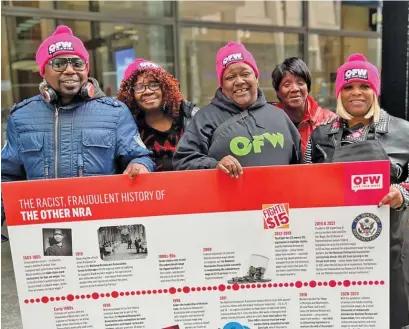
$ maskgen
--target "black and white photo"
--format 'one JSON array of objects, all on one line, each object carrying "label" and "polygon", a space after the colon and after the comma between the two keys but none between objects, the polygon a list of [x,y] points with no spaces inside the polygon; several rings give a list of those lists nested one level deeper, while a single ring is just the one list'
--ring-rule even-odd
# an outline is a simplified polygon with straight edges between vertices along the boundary
[{"label": "black and white photo", "polygon": [[44,256],[72,256],[72,240],[71,229],[60,229],[58,228],[52,229],[46,228],[48,229],[43,229],[43,236]]},{"label": "black and white photo", "polygon": [[135,225],[109,226],[105,227],[100,227],[98,230],[98,234],[99,250],[101,259],[107,261],[121,260],[138,259],[146,258],[148,252],[145,227],[139,223]]}]

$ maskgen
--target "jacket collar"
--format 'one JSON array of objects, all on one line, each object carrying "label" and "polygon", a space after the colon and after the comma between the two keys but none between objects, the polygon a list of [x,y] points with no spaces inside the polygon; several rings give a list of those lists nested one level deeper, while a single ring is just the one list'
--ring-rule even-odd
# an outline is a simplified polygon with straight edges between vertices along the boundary
[{"label": "jacket collar", "polygon": [[91,98],[87,99],[83,99],[77,95],[78,96],[74,97],[71,103],[64,105],[59,104],[61,103],[57,103],[57,107],[67,110],[73,109],[74,108],[88,101],[106,96],[104,92],[101,89],[97,80],[93,78],[89,77],[88,82],[92,83],[94,87],[94,96]]},{"label": "jacket collar", "polygon": [[[314,124],[317,122],[318,116],[320,112],[321,108],[315,100],[309,95],[308,94],[306,101],[306,110],[305,108],[304,114],[300,122],[311,122]],[[272,104],[279,108],[284,110],[283,106],[281,102],[280,102],[276,104]]]},{"label": "jacket collar", "polygon": [[200,108],[196,106],[197,105],[187,100],[183,100],[181,104],[182,113],[186,118],[191,119],[197,112]]},{"label": "jacket collar", "polygon": [[[389,132],[389,126],[390,118],[389,114],[385,111],[381,109],[380,112],[380,117],[379,121],[374,123],[373,121],[371,124],[371,128],[372,128],[377,132],[383,134],[385,134]],[[327,134],[330,135],[338,133],[341,128],[342,124],[345,120],[341,118],[336,119],[331,125],[331,127]]]},{"label": "jacket collar", "polygon": [[[211,100],[211,104],[212,104],[221,109],[231,113],[235,114],[243,112],[243,108],[232,100],[226,97],[222,91],[222,87],[219,87],[216,92],[215,97]],[[267,103],[264,94],[260,88],[258,88],[257,93],[257,98],[256,102],[250,105],[246,110],[252,111],[258,109],[262,107]]]},{"label": "jacket collar", "polygon": [[306,104],[306,108],[302,121],[310,121],[314,124],[316,123],[320,112],[321,112],[321,108],[317,102],[309,95],[307,97]]}]

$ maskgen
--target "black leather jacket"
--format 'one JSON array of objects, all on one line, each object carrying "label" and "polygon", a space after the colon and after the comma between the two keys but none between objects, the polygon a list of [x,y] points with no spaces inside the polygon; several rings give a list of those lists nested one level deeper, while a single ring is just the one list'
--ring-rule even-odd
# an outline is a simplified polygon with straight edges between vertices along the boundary
[{"label": "black leather jacket", "polygon": [[[393,117],[383,110],[381,110],[380,120],[376,123],[373,123],[369,130],[368,135],[375,133],[377,138],[386,152],[391,162],[391,181],[398,183],[409,182],[408,176],[409,160],[409,122],[399,118]],[[401,184],[394,184],[401,192],[404,197],[404,204],[400,210],[391,209],[390,226],[390,261],[392,270],[402,267],[406,281],[409,283],[409,227],[408,222],[409,218],[409,208],[404,208],[409,206],[409,191]],[[307,145],[304,157],[304,163],[331,163],[335,148],[341,140],[343,132],[342,118],[331,123],[319,127],[314,130]],[[366,155],[362,153],[362,160],[365,160]],[[398,289],[404,289],[400,285]]]},{"label": "black leather jacket", "polygon": [[[377,138],[388,155],[392,165],[392,174],[395,182],[402,182],[406,180],[408,176],[409,154],[409,122],[399,118],[392,116],[382,109],[379,122],[372,124],[371,131],[375,131]],[[343,130],[341,122],[341,118],[329,124],[321,126],[314,130],[308,143],[304,159],[304,163],[331,163],[335,147],[335,143],[340,143],[343,134]]]}]

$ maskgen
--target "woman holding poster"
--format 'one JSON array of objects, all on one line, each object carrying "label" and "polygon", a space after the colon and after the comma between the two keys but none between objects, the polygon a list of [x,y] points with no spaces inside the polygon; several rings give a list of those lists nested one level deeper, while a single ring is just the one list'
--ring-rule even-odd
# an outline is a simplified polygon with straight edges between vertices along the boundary
[{"label": "woman holding poster", "polygon": [[174,165],[177,170],[204,169],[217,168],[232,177],[238,178],[243,172],[242,167],[276,165],[285,165],[299,163],[301,159],[299,133],[285,112],[267,103],[264,94],[258,84],[259,72],[255,60],[252,55],[242,44],[231,42],[217,52],[216,69],[219,85],[215,95],[210,104],[205,107],[195,116],[180,142],[174,157]]},{"label": "woman holding poster", "polygon": [[392,116],[380,108],[378,101],[380,82],[377,68],[366,60],[362,54],[353,54],[348,59],[337,71],[336,85],[337,109],[338,119],[332,123],[318,127],[312,134],[306,148],[305,163],[319,163],[385,160],[391,161],[391,183],[390,192],[380,201],[379,206],[389,204],[391,208],[390,223],[391,242],[390,265],[390,318],[391,324],[390,329],[400,329],[409,325],[408,302],[408,295],[405,291],[405,280],[409,281],[409,273],[404,269],[408,267],[409,255],[405,255],[409,241],[408,220],[409,192],[404,182],[408,175],[409,157],[409,122]]},{"label": "woman holding poster", "polygon": [[172,158],[178,143],[192,117],[199,109],[196,105],[185,100],[179,89],[179,82],[169,73],[155,63],[141,58],[138,58],[126,68],[117,98],[128,106],[132,113],[137,124],[140,133],[141,139],[148,149],[153,153],[153,157],[156,164],[156,171],[168,171],[173,170],[172,162]]}]

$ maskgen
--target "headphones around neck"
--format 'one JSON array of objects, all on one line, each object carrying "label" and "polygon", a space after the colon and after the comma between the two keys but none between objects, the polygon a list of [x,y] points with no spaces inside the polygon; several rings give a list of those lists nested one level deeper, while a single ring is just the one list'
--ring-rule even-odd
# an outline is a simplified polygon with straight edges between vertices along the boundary
[{"label": "headphones around neck", "polygon": [[[52,88],[49,86],[45,79],[40,83],[39,88],[40,92],[45,102],[51,104],[57,102],[59,97],[57,92]],[[83,99],[88,99],[93,97],[95,93],[95,89],[93,84],[92,83],[88,81],[83,85],[78,93],[79,97]]]}]

